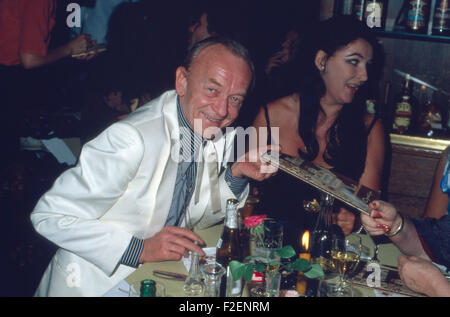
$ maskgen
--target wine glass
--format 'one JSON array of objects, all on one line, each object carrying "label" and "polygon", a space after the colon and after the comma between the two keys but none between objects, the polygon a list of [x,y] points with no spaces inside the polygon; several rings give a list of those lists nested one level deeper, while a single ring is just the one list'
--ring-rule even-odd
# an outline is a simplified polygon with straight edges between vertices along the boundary
[{"label": "wine glass", "polygon": [[362,241],[360,235],[351,235],[343,238],[338,236],[333,236],[331,250],[331,262],[334,270],[339,273],[339,283],[333,295],[340,297],[352,297],[353,295],[351,284],[348,280],[350,275],[352,275],[359,264],[362,250]]}]

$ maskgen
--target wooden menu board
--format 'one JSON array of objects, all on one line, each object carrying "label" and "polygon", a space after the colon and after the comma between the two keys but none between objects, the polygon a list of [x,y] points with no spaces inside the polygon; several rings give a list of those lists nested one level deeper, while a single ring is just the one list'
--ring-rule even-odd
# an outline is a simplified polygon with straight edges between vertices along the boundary
[{"label": "wooden menu board", "polygon": [[353,277],[353,284],[360,287],[370,288],[379,291],[382,297],[396,295],[412,297],[423,297],[424,295],[413,291],[407,287],[401,279],[399,275],[397,270],[393,270],[381,267],[380,272],[380,280],[378,285],[374,286],[369,286],[367,280],[372,272],[371,270],[363,270]]}]

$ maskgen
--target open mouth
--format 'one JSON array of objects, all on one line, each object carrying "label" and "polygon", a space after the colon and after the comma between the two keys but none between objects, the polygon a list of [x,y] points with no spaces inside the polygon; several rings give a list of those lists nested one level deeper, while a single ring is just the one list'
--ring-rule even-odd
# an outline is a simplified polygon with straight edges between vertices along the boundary
[{"label": "open mouth", "polygon": [[353,85],[349,84],[347,85],[346,85],[350,92],[350,93],[354,95],[355,93],[356,95],[356,93],[360,87],[359,85]]}]

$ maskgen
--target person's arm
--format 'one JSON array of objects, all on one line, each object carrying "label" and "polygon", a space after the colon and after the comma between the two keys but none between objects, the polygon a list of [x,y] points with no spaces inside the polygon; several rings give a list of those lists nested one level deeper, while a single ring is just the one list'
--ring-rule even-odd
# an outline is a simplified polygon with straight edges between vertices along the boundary
[{"label": "person's arm", "polygon": [[106,130],[95,139],[84,146],[77,166],[68,170],[59,177],[52,188],[42,196],[31,215],[31,220],[37,232],[60,247],[81,257],[95,265],[108,275],[112,274],[132,240],[132,234],[116,226],[100,220],[103,215],[116,203],[127,189],[129,182],[134,178],[142,160],[144,148],[141,137],[138,131],[128,124],[116,123]]},{"label": "person's arm", "polygon": [[[378,119],[372,128],[368,136],[366,160],[364,171],[359,181],[363,185],[374,190],[379,190],[381,186],[381,181],[385,155],[384,132],[383,123]],[[360,226],[358,220],[353,213],[342,207],[339,212],[335,217],[336,218],[335,222],[343,229],[343,233],[347,235]]]},{"label": "person's arm", "polygon": [[398,213],[394,206],[386,202],[380,201],[372,201],[369,205],[371,212],[371,216],[361,214],[361,220],[366,231],[373,236],[377,236],[392,233],[397,233],[394,235],[389,237],[393,243],[397,246],[402,253],[411,256],[416,256],[429,261],[431,260],[423,248],[418,234],[414,224],[409,218],[405,216],[403,217]]},{"label": "person's arm", "polygon": [[442,192],[441,187],[441,180],[444,173],[445,168],[447,160],[447,156],[450,149],[450,147],[443,152],[439,161],[436,167],[435,173],[433,179],[431,190],[428,199],[425,211],[422,218],[433,218],[438,219],[445,215],[449,204],[449,199],[447,194]]},{"label": "person's arm", "polygon": [[381,186],[381,182],[382,174],[384,163],[385,155],[384,130],[382,122],[378,119],[372,128],[368,137],[366,161],[364,171],[359,181],[363,185],[374,190],[379,190]]},{"label": "person's arm", "polygon": [[[85,52],[91,44],[90,41],[90,36],[84,34],[79,36],[73,40],[64,45],[49,51],[46,55],[43,56],[38,54],[27,52],[26,48],[19,53],[21,63],[25,69],[30,69],[47,65],[53,63],[66,57],[70,56],[74,54]],[[96,54],[93,52],[85,56],[78,58],[87,60],[92,58]]]},{"label": "person's arm", "polygon": [[450,297],[450,283],[438,269],[437,267],[428,261],[413,256],[407,257],[400,255],[398,259],[399,267],[399,274],[401,278],[405,283],[407,287],[417,292],[433,297]]}]

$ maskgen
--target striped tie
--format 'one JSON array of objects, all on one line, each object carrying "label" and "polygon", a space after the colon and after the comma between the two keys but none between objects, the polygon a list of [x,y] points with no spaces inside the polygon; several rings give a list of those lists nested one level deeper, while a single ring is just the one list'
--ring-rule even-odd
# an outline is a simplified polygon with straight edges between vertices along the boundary
[{"label": "striped tie", "polygon": [[214,213],[218,213],[221,209],[220,192],[218,174],[218,160],[216,150],[213,142],[208,140],[203,142],[201,151],[202,155],[200,155],[199,159],[196,184],[195,203],[196,205],[199,201],[203,172],[205,164],[206,164],[208,172],[210,187],[210,199],[212,211]]}]

